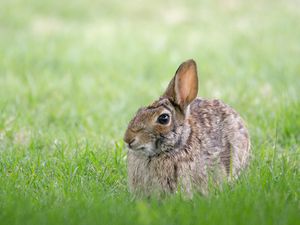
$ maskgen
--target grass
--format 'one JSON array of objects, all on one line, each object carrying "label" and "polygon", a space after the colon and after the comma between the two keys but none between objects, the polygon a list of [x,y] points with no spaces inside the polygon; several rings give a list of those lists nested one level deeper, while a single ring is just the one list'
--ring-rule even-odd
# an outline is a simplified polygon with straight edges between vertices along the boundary
[{"label": "grass", "polygon": [[[110,1],[40,1],[2,0],[0,11],[0,224],[221,224],[299,224],[300,218],[300,167],[300,93],[300,44],[300,10],[298,1],[240,1],[236,0],[173,2],[155,0],[150,2],[132,1],[128,2]],[[249,169],[233,187],[224,187],[224,191],[213,191],[209,197],[196,196],[192,201],[183,200],[179,194],[164,200],[134,200],[127,189],[126,154],[122,138],[128,122],[138,107],[149,104],[161,94],[180,63],[190,57],[198,61],[200,82],[199,95],[208,98],[220,98],[237,109],[247,122],[252,140],[253,158]]]}]

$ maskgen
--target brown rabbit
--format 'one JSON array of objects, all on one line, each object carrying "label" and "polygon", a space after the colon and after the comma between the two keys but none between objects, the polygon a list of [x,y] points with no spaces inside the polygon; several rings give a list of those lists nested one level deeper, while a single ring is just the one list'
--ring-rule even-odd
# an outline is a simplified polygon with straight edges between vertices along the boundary
[{"label": "brown rabbit", "polygon": [[204,194],[208,194],[208,184],[211,180],[216,184],[220,184],[225,180],[232,180],[238,177],[240,173],[248,164],[250,152],[250,144],[249,135],[243,121],[237,112],[219,100],[208,100],[197,98],[198,86],[197,67],[194,60],[188,60],[180,65],[165,92],[160,98],[148,107],[140,108],[129,124],[124,137],[129,149],[128,154],[128,175],[130,191],[139,196],[163,195],[181,190],[191,198],[194,191]]}]

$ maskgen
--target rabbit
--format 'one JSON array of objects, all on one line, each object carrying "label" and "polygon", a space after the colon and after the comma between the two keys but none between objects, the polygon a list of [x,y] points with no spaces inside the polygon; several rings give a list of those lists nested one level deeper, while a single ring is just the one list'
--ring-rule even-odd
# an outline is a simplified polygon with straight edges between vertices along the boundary
[{"label": "rabbit", "polygon": [[128,147],[127,158],[129,190],[136,196],[146,197],[157,196],[163,196],[179,191],[192,198],[195,192],[205,195],[209,194],[209,184],[220,186],[225,181],[234,181],[249,163],[250,157],[250,139],[248,131],[242,119],[236,111],[219,100],[209,100],[197,98],[198,84],[197,66],[194,60],[190,59],[180,65],[163,95],[151,105],[139,109],[134,118],[130,121],[124,136],[124,141]]}]

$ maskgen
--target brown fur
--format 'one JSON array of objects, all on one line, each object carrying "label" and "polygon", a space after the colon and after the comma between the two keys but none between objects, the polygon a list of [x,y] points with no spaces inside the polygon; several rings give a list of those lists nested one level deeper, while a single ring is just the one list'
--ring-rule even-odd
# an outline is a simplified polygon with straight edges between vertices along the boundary
[{"label": "brown fur", "polygon": [[[208,183],[211,179],[215,184],[220,184],[225,180],[231,180],[238,177],[241,171],[248,164],[250,152],[250,142],[248,132],[241,118],[232,108],[218,100],[207,100],[196,98],[198,87],[198,82],[196,64],[192,59],[183,63],[179,68],[163,96],[148,107],[140,109],[129,124],[124,137],[125,142],[129,145],[128,158],[128,171],[129,187],[132,192],[138,196],[162,195],[175,192],[179,189],[189,196],[195,191],[205,194],[208,192]],[[165,125],[157,123],[157,117],[166,112],[170,117],[169,123]]]}]

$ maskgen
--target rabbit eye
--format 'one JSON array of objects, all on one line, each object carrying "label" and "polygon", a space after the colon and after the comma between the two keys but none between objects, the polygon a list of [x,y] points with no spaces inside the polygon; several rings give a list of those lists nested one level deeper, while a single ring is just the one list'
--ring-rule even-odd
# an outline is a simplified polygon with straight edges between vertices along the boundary
[{"label": "rabbit eye", "polygon": [[161,124],[165,125],[169,123],[170,117],[168,114],[164,113],[165,114],[162,114],[158,117],[157,122]]}]

